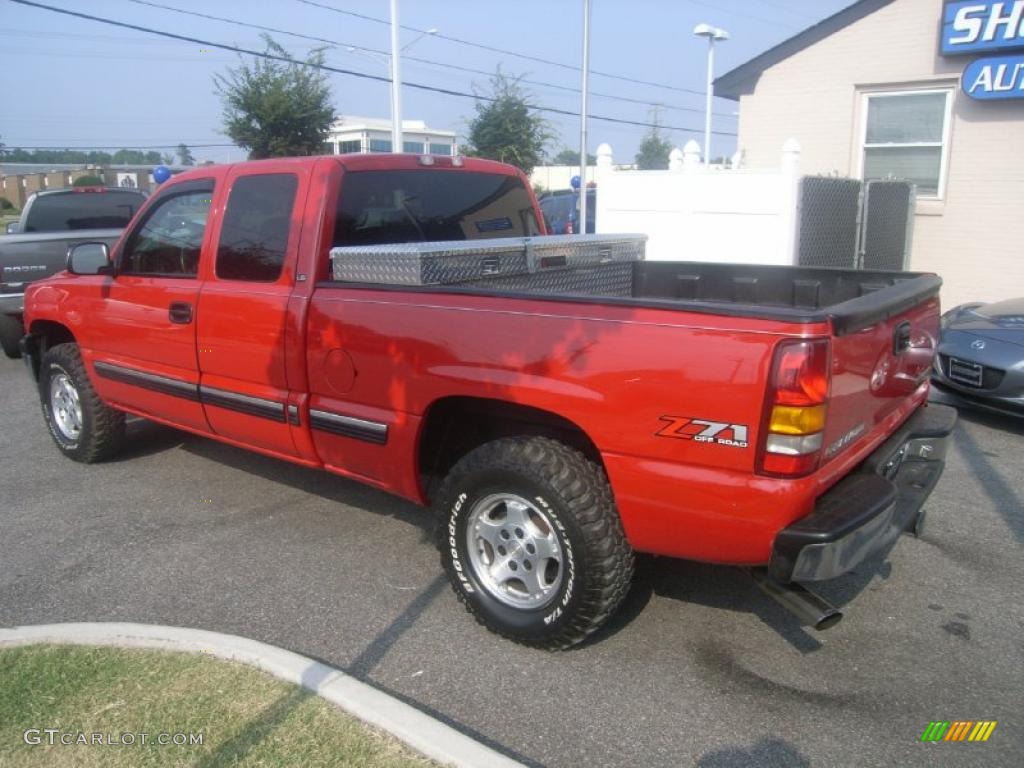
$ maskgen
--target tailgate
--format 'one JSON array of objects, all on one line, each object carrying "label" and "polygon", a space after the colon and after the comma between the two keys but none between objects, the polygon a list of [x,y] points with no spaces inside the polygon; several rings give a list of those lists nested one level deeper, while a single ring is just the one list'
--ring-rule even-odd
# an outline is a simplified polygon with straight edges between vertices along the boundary
[{"label": "tailgate", "polygon": [[886,288],[833,307],[832,372],[831,393],[823,443],[822,464],[840,456],[845,450],[886,429],[881,423],[915,396],[919,398],[926,387],[939,337],[940,314],[938,292],[941,282],[935,276],[926,276]]}]

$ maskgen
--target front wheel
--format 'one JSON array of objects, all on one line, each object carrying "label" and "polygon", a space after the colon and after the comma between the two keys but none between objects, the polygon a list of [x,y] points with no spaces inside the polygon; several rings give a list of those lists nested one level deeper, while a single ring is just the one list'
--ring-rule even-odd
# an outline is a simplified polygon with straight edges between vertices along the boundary
[{"label": "front wheel", "polygon": [[554,649],[571,647],[599,628],[615,611],[629,590],[633,571],[633,553],[626,540],[604,471],[577,451],[555,440],[539,437],[503,438],[476,448],[458,462],[447,477],[439,495],[441,559],[458,598],[482,625],[508,638],[532,646]]},{"label": "front wheel", "polygon": [[104,404],[92,386],[77,346],[72,343],[57,344],[47,350],[40,361],[39,390],[43,415],[52,437],[58,448],[71,459],[84,463],[93,463],[112,457],[121,449],[125,431],[125,414]]}]

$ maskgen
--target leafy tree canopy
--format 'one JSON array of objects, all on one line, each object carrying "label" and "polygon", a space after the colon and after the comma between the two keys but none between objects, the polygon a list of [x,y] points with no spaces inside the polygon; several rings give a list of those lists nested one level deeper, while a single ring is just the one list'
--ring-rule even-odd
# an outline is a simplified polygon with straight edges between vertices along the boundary
[{"label": "leafy tree canopy", "polygon": [[542,161],[544,150],[552,137],[548,123],[535,111],[531,109],[526,100],[528,96],[519,86],[519,79],[506,76],[499,69],[491,79],[488,100],[478,99],[475,105],[476,115],[470,122],[468,141],[463,149],[466,155],[495,160],[515,165],[528,175]]},{"label": "leafy tree canopy", "polygon": [[191,166],[195,165],[195,159],[188,146],[183,143],[178,145],[176,151],[180,164],[184,166]]},{"label": "leafy tree canopy", "polygon": [[672,149],[672,145],[661,133],[657,127],[652,127],[651,131],[647,134],[641,143],[634,160],[640,170],[663,170],[669,167],[669,155]]},{"label": "leafy tree canopy", "polygon": [[158,165],[163,161],[159,151],[147,151],[123,149],[112,154],[104,151],[60,150],[49,149],[43,150],[26,150],[14,147],[5,149],[4,160],[11,163],[34,163],[112,165],[117,164],[146,165]]},{"label": "leafy tree canopy", "polygon": [[268,35],[263,34],[267,53],[286,60],[257,58],[248,63],[244,60],[237,68],[228,68],[227,75],[215,75],[215,87],[222,100],[225,132],[239,146],[248,150],[251,159],[287,156],[298,156],[319,154],[335,116],[327,73],[315,67],[324,63],[324,49],[314,50],[304,63],[295,59]]},{"label": "leafy tree canopy", "polygon": [[[556,165],[579,165],[580,153],[577,151],[565,148],[552,158],[552,163]],[[589,153],[587,155],[587,165],[596,165],[596,156]]]}]

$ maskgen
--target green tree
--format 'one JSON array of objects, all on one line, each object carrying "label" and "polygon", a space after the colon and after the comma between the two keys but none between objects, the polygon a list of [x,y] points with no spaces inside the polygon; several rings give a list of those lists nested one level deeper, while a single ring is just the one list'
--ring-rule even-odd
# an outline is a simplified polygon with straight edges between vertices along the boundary
[{"label": "green tree", "polygon": [[545,147],[553,137],[548,124],[527,102],[528,95],[519,86],[519,78],[510,78],[504,74],[499,69],[490,81],[491,88],[486,100],[478,99],[475,105],[476,115],[470,122],[468,140],[463,150],[466,155],[495,160],[515,165],[528,175],[541,162]]},{"label": "green tree", "polygon": [[[552,163],[556,165],[579,165],[580,153],[577,151],[565,148],[552,158]],[[587,165],[596,165],[596,156],[589,153],[587,155]]]},{"label": "green tree", "polygon": [[658,127],[654,126],[642,141],[634,160],[640,170],[664,170],[668,168],[669,162],[669,155],[672,149],[671,143],[661,133]]},{"label": "green tree", "polygon": [[255,58],[250,64],[244,61],[236,68],[228,68],[227,75],[215,75],[215,87],[222,100],[225,132],[239,146],[248,150],[251,159],[319,154],[335,117],[328,78],[324,71],[316,68],[324,63],[324,49],[314,50],[304,62],[296,60],[268,35],[264,34],[266,52],[287,60]]},{"label": "green tree", "polygon": [[195,160],[193,155],[187,145],[182,143],[177,146],[176,152],[181,165],[186,166],[195,166]]},{"label": "green tree", "polygon": [[101,186],[105,183],[101,177],[93,175],[85,175],[75,179],[72,185],[76,187],[83,186]]}]

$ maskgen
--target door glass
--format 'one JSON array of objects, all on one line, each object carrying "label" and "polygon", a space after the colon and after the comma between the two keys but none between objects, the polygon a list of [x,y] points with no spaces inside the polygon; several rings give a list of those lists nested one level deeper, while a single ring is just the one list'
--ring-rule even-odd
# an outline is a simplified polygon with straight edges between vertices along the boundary
[{"label": "door glass", "polygon": [[217,255],[216,272],[219,278],[236,280],[272,282],[278,279],[282,271],[290,232],[291,218],[298,181],[294,174],[263,174],[239,177],[233,184],[224,218]]},{"label": "door glass", "polygon": [[177,194],[170,192],[168,197],[158,202],[147,213],[143,221],[130,235],[121,258],[119,269],[120,274],[174,277],[195,277],[212,196],[212,186],[202,189],[192,188]]}]

